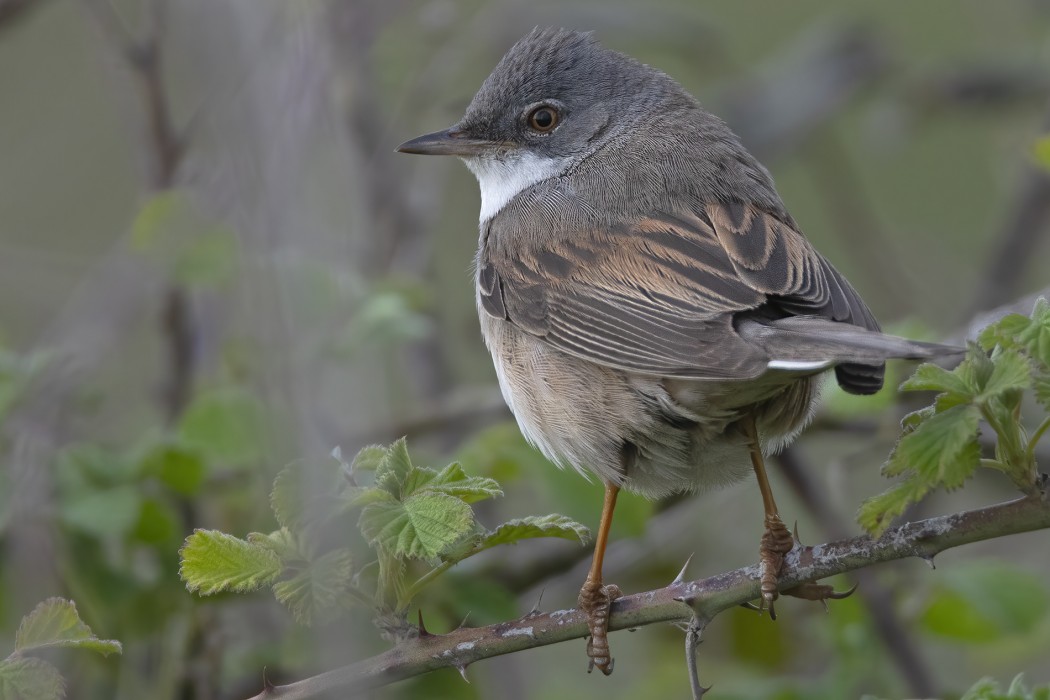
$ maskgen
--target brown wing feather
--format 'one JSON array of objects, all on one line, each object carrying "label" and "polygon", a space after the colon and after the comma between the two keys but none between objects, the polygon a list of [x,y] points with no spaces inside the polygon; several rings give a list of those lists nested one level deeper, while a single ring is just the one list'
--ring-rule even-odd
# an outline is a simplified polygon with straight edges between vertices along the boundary
[{"label": "brown wing feather", "polygon": [[783,314],[806,313],[852,322],[866,308],[849,286],[791,225],[749,205],[712,205],[692,215],[656,216],[607,229],[583,229],[558,241],[520,250],[514,258],[487,248],[480,254],[478,275],[481,304],[488,314],[508,321],[568,353],[604,365],[641,373],[688,378],[751,378],[764,373],[769,357],[735,333],[733,315],[775,303],[784,309]]}]

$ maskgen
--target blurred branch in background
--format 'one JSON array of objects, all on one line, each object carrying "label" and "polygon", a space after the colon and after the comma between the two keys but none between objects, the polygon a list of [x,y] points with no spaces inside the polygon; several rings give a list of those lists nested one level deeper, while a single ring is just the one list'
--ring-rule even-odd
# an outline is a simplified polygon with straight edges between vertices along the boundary
[{"label": "blurred branch in background", "polygon": [[42,4],[41,0],[0,0],[0,31],[5,30],[15,25],[15,23],[28,17],[30,10],[35,10]]},{"label": "blurred branch in background", "polygon": [[[1050,229],[1050,171],[1044,165],[1032,162],[1030,158],[1023,166],[1015,199],[1009,208],[1001,235],[995,237],[983,286],[977,288],[977,294],[970,304],[971,313],[1002,304],[1019,293],[1025,281],[1025,271],[1029,268],[1030,262],[1039,258],[1035,254]],[[1042,127],[1043,138],[1050,134],[1050,111],[1046,112]]]}]

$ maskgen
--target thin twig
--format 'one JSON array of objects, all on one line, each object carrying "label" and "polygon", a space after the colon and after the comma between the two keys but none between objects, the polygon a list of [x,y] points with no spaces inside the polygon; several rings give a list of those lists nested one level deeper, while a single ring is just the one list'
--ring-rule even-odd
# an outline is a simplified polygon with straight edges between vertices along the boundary
[{"label": "thin twig", "polygon": [[[269,688],[250,700],[306,700],[333,691],[349,693],[375,688],[441,668],[464,667],[482,659],[584,637],[588,630],[586,615],[576,609],[537,614],[481,628],[461,628],[444,635],[433,635],[407,641],[381,655],[291,684]],[[813,547],[798,547],[786,557],[786,570],[780,581],[782,589],[879,563],[913,556],[927,559],[948,548],[1018,533],[1050,528],[1050,501],[1044,496],[1028,497],[980,509],[930,519],[893,528],[878,539],[862,536]],[[759,590],[759,569],[756,564],[706,579],[685,582],[620,598],[613,605],[609,630],[632,628],[655,623],[688,621],[695,617],[712,620],[718,613],[756,598]]]},{"label": "thin twig", "polygon": [[702,700],[708,689],[702,686],[699,679],[698,662],[697,663],[698,649],[702,632],[706,625],[706,621],[694,615],[687,627],[685,633],[685,645],[686,663],[689,677],[691,693],[693,700]]}]

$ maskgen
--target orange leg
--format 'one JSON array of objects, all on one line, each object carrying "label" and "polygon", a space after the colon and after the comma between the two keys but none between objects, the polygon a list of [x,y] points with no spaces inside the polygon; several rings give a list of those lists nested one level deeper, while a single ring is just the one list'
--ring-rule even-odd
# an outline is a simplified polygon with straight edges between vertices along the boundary
[{"label": "orange leg", "polygon": [[613,660],[610,654],[608,639],[608,626],[611,603],[622,594],[616,585],[603,585],[602,569],[605,551],[619,489],[616,485],[606,482],[603,507],[594,550],[591,567],[579,595],[578,606],[589,615],[588,623],[590,635],[587,647],[587,653],[590,660],[589,673],[595,666],[605,675],[611,674],[613,669]]},{"label": "orange leg", "polygon": [[[793,549],[795,541],[793,536],[788,530],[779,515],[766,472],[758,434],[753,418],[749,418],[742,424],[749,441],[750,456],[762,496],[765,516],[763,533],[760,544],[761,600],[759,610],[768,606],[771,619],[776,619],[774,602],[778,597],[779,577],[784,565],[785,556]],[[846,598],[854,592],[856,586],[844,592],[837,592],[829,585],[806,582],[784,591],[785,595],[822,602],[827,607],[826,600]]]},{"label": "orange leg", "polygon": [[764,531],[760,543],[761,609],[768,606],[771,618],[776,619],[774,602],[778,597],[778,580],[786,555],[794,547],[794,540],[779,515],[766,472],[756,425],[753,418],[749,417],[743,422],[743,429],[748,438],[751,461],[762,496],[764,509]]}]

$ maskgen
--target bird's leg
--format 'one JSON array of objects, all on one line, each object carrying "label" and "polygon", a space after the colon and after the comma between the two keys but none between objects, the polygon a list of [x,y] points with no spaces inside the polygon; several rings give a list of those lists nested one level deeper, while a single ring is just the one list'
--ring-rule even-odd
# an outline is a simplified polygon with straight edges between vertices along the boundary
[{"label": "bird's leg", "polygon": [[591,567],[579,595],[578,602],[579,608],[588,614],[588,624],[590,635],[587,645],[587,654],[590,660],[588,673],[596,666],[604,675],[610,675],[613,670],[613,660],[610,654],[608,639],[608,627],[611,603],[622,594],[616,585],[603,585],[602,572],[604,555],[607,544],[619,487],[606,481],[603,506]]},{"label": "bird's leg", "polygon": [[[742,425],[748,439],[751,459],[762,496],[765,515],[764,523],[765,527],[760,544],[760,563],[761,597],[759,611],[768,606],[771,619],[776,619],[774,603],[779,596],[778,586],[786,555],[793,549],[796,538],[786,527],[779,515],[765,469],[764,460],[756,426],[753,417],[749,417]],[[843,599],[852,594],[856,586],[844,592],[837,592],[829,585],[805,582],[784,591],[785,595],[822,602],[827,607],[826,601],[830,599]]]},{"label": "bird's leg", "polygon": [[778,580],[786,555],[794,547],[794,540],[791,533],[780,518],[767,476],[756,426],[753,417],[748,417],[742,425],[748,440],[751,460],[762,496],[764,509],[764,530],[760,544],[761,609],[768,606],[771,618],[776,619],[774,602],[778,597]]}]

